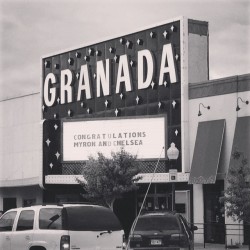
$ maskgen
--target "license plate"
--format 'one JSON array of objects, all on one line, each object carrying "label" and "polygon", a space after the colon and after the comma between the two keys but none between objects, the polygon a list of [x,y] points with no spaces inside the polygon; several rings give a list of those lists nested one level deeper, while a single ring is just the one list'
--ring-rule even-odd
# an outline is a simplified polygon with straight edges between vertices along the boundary
[{"label": "license plate", "polygon": [[151,245],[162,245],[162,240],[160,239],[152,239],[151,241]]}]

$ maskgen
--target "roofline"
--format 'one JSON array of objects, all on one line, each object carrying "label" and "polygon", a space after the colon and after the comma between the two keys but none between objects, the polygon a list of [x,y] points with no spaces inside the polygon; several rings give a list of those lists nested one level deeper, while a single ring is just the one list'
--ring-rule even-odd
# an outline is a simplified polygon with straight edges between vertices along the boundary
[{"label": "roofline", "polygon": [[203,85],[207,83],[208,84],[217,83],[215,82],[224,81],[230,81],[235,80],[238,76],[239,80],[243,78],[250,78],[250,73],[246,73],[246,74],[237,75],[233,75],[231,76],[218,78],[204,81],[191,83],[188,84],[192,87],[193,86]]},{"label": "roofline", "polygon": [[242,75],[237,75],[218,79],[203,81],[204,82],[190,83],[189,86],[189,100],[214,96],[243,92],[250,91],[250,74],[246,74]]}]

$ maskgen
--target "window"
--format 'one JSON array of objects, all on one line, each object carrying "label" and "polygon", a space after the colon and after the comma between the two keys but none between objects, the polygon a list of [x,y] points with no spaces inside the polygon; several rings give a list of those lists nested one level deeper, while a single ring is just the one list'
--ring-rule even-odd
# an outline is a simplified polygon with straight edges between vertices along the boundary
[{"label": "window", "polygon": [[15,217],[17,212],[15,211],[11,212],[7,212],[9,213],[4,214],[0,220],[0,231],[12,231],[12,228],[14,223]]},{"label": "window", "polygon": [[107,230],[116,231],[121,230],[121,226],[119,221],[115,215],[110,209],[106,208],[91,206],[74,206],[70,207],[65,207],[64,210],[65,214],[67,214],[67,228],[68,230],[77,231],[102,231]]},{"label": "window", "polygon": [[180,227],[177,219],[176,216],[169,215],[151,215],[147,216],[143,216],[138,219],[135,230],[138,231],[142,231],[161,230],[180,230]]},{"label": "window", "polygon": [[16,198],[3,198],[3,211],[7,211],[9,210],[17,207],[16,204]]},{"label": "window", "polygon": [[23,206],[26,207],[31,206],[36,204],[36,199],[24,199],[23,202]]},{"label": "window", "polygon": [[19,217],[16,231],[31,230],[33,229],[34,217],[34,211],[32,210],[25,210],[21,212]]},{"label": "window", "polygon": [[40,210],[39,219],[39,228],[42,229],[56,229],[61,230],[62,228],[62,219],[61,215],[62,209],[60,208],[43,208]]}]

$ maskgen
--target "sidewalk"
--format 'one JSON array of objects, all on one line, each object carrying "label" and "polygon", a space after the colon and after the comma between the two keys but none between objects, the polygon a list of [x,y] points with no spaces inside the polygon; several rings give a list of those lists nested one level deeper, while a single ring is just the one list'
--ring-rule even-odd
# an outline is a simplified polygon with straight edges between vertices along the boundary
[{"label": "sidewalk", "polygon": [[228,249],[232,249],[247,250],[250,248],[246,245],[239,246],[239,248],[233,248],[229,246],[226,249],[224,244],[216,244],[206,243],[205,246],[205,249],[203,244],[202,244],[195,243],[194,248],[196,250],[203,250],[210,249],[217,250]]}]

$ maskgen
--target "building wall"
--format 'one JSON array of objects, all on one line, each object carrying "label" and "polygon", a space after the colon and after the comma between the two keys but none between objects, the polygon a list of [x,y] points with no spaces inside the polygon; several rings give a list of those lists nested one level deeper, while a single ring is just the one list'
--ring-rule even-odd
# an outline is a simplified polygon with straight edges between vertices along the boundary
[{"label": "building wall", "polygon": [[[198,124],[198,123],[204,121],[208,121],[222,119],[226,119],[226,124],[224,137],[218,173],[221,173],[220,178],[224,178],[228,171],[236,123],[237,117],[250,116],[250,106],[239,101],[240,110],[236,113],[237,99],[240,96],[244,101],[246,100],[250,101],[250,75],[243,75],[243,76],[220,79],[212,81],[205,82],[190,86],[189,117],[190,152],[190,164],[191,166]],[[203,197],[203,185],[197,184],[193,184],[194,208],[194,223],[204,223],[204,201],[205,197]],[[234,237],[228,236],[228,242],[237,242],[242,241],[242,236],[239,240],[239,236]],[[199,102],[206,106],[210,106],[210,111],[202,107],[201,110],[202,115],[198,117],[199,106]],[[195,234],[195,242],[203,242],[203,234]],[[231,218],[225,217],[225,223],[228,224],[235,223]],[[204,232],[201,229],[199,233]]]},{"label": "building wall", "polygon": [[[29,191],[35,198],[37,193],[33,193],[33,185],[38,185],[42,167],[41,155],[42,149],[41,140],[40,107],[40,93],[39,93],[29,95],[2,101],[0,103],[0,136],[1,140],[0,147],[0,208],[2,207],[3,197],[13,196],[17,197],[17,204],[22,205],[21,199],[27,196]],[[24,186],[30,186],[30,188],[24,188]],[[40,188],[37,187],[36,190]]]},{"label": "building wall", "polygon": [[188,69],[189,77],[189,81],[190,83],[199,82],[206,80],[208,80],[208,37],[206,33],[206,35],[194,34],[189,34],[188,40],[189,38],[188,57],[189,61],[188,62],[189,66]]},{"label": "building wall", "polygon": [[[208,23],[206,22],[188,19],[187,26],[187,32],[184,28],[184,33],[182,39],[183,43],[182,58],[183,56],[182,69],[182,94],[181,92],[182,100],[181,116],[182,122],[182,131],[181,135],[182,139],[182,156],[183,154],[182,172],[189,172],[190,168],[189,147],[189,130],[188,126],[189,122],[189,106],[188,89],[190,83],[204,81],[208,80],[208,58],[209,54],[208,51],[208,43],[209,39],[208,32]],[[186,32],[188,36],[185,35]]]},{"label": "building wall", "polygon": [[0,210],[3,210],[4,204],[3,200],[6,198],[16,198],[16,206],[19,207],[20,207],[30,204],[29,202],[32,202],[32,204],[41,204],[43,203],[43,193],[41,188],[37,185],[31,185],[33,186],[19,187],[10,187],[0,188]]},{"label": "building wall", "polygon": [[[223,173],[227,171],[229,165],[230,157],[232,146],[234,133],[237,117],[248,116],[250,115],[250,111],[249,107],[242,103],[239,103],[242,107],[240,111],[236,112],[236,107],[237,93],[230,94],[196,99],[190,100],[190,125],[189,129],[190,133],[190,159],[192,160],[193,155],[198,123],[204,121],[208,121],[222,119],[226,119],[226,126],[221,156],[221,161],[220,165],[219,172]],[[210,110],[205,109],[201,109],[202,114],[199,118],[198,115],[199,103],[203,103],[206,107],[208,105],[211,107]],[[246,92],[242,92],[238,93],[238,96],[242,97],[243,101],[249,99],[250,91]]]}]

